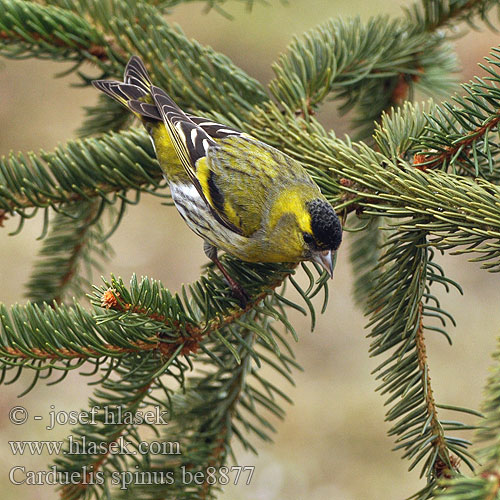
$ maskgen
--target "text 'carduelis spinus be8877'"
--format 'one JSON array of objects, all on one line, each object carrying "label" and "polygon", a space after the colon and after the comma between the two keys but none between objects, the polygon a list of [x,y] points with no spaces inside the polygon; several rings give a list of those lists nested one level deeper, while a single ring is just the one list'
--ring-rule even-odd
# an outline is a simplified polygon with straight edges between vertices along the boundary
[{"label": "text 'carduelis spinus be8877'", "polygon": [[159,163],[168,180],[173,201],[179,212],[190,228],[204,240],[204,252],[218,267],[243,305],[246,299],[246,292],[228,273],[217,257],[217,250],[221,249],[244,261],[255,262],[297,262],[309,260],[319,263],[329,274],[333,274],[334,254],[340,245],[342,237],[341,224],[334,210],[301,164],[278,150],[244,133],[204,118],[185,114],[164,91],[153,85],[141,58],[134,56],[128,62],[124,75],[124,82],[105,80],[94,81],[93,85],[130,109],[143,123],[151,137]]}]

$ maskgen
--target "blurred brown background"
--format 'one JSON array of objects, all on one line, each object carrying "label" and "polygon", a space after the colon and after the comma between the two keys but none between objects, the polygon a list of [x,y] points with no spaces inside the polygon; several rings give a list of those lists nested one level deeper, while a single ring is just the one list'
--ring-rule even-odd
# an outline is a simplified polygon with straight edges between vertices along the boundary
[{"label": "blurred brown background", "polygon": [[[286,389],[295,402],[284,422],[278,423],[275,444],[259,444],[259,457],[239,453],[239,464],[257,466],[252,484],[228,488],[222,497],[229,500],[370,499],[388,500],[405,498],[421,486],[416,473],[407,473],[408,463],[391,451],[394,442],[386,436],[388,426],[384,421],[383,397],[373,392],[376,384],[370,373],[380,360],[370,359],[367,354],[369,344],[363,326],[365,320],[351,300],[351,275],[347,240],[341,249],[331,290],[330,306],[313,333],[309,332],[309,320],[292,315],[301,337],[294,349],[305,372],[296,374],[296,388]],[[214,11],[205,16],[201,4],[190,4],[176,9],[170,19],[179,23],[188,35],[225,53],[251,75],[265,82],[272,77],[271,64],[285,48],[293,34],[299,34],[330,17],[360,16],[364,19],[381,12],[397,15],[404,1],[362,0],[303,0],[284,5],[274,1],[269,7],[258,3],[251,14],[236,2],[228,2],[227,9],[235,18],[229,21]],[[458,327],[450,330],[455,345],[450,348],[441,336],[428,337],[430,368],[436,399],[442,403],[478,407],[500,320],[497,278],[462,258],[448,257],[441,260],[449,276],[463,285],[466,296],[440,294],[443,303],[458,321]],[[83,117],[82,106],[93,104],[98,96],[94,90],[69,87],[74,78],[54,79],[54,74],[65,69],[67,65],[35,60],[21,61],[1,60],[0,80],[0,153],[46,149],[72,138]],[[160,279],[173,290],[197,278],[204,259],[201,241],[187,229],[174,209],[160,206],[158,199],[145,197],[139,206],[130,208],[124,221],[111,240],[117,255],[107,266],[107,270],[128,280],[133,272]],[[27,469],[45,470],[49,461],[47,457],[12,456],[6,441],[16,439],[62,439],[70,433],[70,426],[47,432],[44,422],[15,427],[8,422],[7,412],[13,405],[22,404],[34,415],[46,415],[51,404],[57,409],[74,410],[86,407],[87,380],[75,373],[56,387],[39,386],[20,401],[16,396],[27,386],[28,378],[12,386],[3,386],[0,404],[0,485],[3,497],[21,500],[31,498],[49,499],[56,497],[52,487],[13,487],[6,477],[12,465],[25,465]],[[1,301],[7,304],[24,301],[24,287],[38,248],[42,221],[38,218],[27,222],[22,233],[14,238],[7,235],[16,228],[16,220],[11,220],[1,229],[0,264]],[[499,40],[497,35],[486,32],[468,34],[456,43],[463,68],[460,80],[464,81],[478,73],[476,65]],[[321,115],[325,123],[341,133],[348,128],[333,112]]]}]

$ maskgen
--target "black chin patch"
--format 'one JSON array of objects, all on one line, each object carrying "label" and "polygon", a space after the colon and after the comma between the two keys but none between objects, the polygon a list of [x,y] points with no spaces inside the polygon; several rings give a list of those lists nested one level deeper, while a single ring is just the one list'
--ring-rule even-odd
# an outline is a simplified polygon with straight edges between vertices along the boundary
[{"label": "black chin patch", "polygon": [[315,199],[307,203],[307,208],[311,216],[311,226],[313,235],[315,242],[319,249],[324,250],[337,250],[342,240],[342,229],[339,219],[331,205],[326,201],[319,199]]}]

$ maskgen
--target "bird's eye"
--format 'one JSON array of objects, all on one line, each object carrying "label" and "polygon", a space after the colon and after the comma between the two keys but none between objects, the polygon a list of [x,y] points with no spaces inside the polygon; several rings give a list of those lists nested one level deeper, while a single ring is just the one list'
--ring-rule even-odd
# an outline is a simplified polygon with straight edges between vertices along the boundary
[{"label": "bird's eye", "polygon": [[307,233],[303,233],[303,238],[305,243],[309,245],[313,243],[314,240],[311,234]]}]

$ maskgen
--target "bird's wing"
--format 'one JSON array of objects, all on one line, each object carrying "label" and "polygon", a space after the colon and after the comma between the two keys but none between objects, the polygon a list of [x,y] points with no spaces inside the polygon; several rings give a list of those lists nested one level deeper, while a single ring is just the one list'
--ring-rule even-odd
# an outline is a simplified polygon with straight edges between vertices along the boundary
[{"label": "bird's wing", "polygon": [[[262,222],[274,201],[280,194],[288,189],[304,186],[308,189],[313,184],[303,168],[297,161],[271,146],[245,135],[228,135],[224,138],[217,139],[219,148],[210,148],[207,159],[208,169],[206,174],[202,167],[198,176],[203,181],[205,176],[209,175],[207,184],[213,194],[211,198],[224,205],[224,210],[230,220],[241,228],[245,236],[249,236],[262,227]],[[220,192],[220,196],[215,195]]]},{"label": "bird's wing", "polygon": [[255,139],[248,134],[228,126],[203,117],[188,115],[190,119],[216,141],[218,148],[210,148],[206,157],[201,158],[196,165],[196,175],[211,206],[219,212],[224,214],[230,221],[240,229],[243,236],[250,236],[261,227],[262,215],[271,198],[282,183],[267,182],[273,174],[278,173],[282,167],[287,168],[285,156],[277,150]]},{"label": "bird's wing", "polygon": [[207,149],[217,147],[217,142],[209,136],[207,132],[184,113],[170,97],[159,87],[151,86],[151,94],[155,104],[162,118],[178,157],[188,177],[202,198],[210,208],[215,218],[222,224],[238,234],[242,234],[241,228],[229,219],[223,207],[213,201],[207,185],[203,186],[198,175],[201,166],[206,164]]}]

